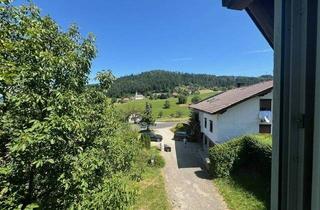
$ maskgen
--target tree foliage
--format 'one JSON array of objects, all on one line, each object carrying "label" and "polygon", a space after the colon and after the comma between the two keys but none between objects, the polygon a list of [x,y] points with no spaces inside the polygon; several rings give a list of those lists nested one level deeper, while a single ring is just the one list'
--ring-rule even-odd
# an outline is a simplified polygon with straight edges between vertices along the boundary
[{"label": "tree foliage", "polygon": [[199,117],[199,113],[194,111],[192,111],[190,115],[188,130],[188,132],[190,136],[190,140],[193,141],[199,141],[201,138],[201,130]]},{"label": "tree foliage", "polygon": [[196,92],[200,87],[205,88],[222,88],[226,89],[231,87],[235,87],[239,83],[245,84],[247,85],[257,83],[263,81],[272,79],[272,76],[268,75],[264,75],[260,77],[253,77],[231,76],[219,76],[203,74],[193,74],[176,72],[172,72],[161,70],[155,70],[153,71],[145,72],[140,74],[121,77],[116,80],[111,87],[109,93],[108,91],[109,96],[120,98],[126,96],[133,95],[137,91],[145,95],[153,93],[166,93],[171,92],[177,87],[182,86],[186,86],[190,87],[191,93]]},{"label": "tree foliage", "polygon": [[179,94],[178,97],[178,102],[176,103],[180,104],[184,104],[187,103],[187,95]]},{"label": "tree foliage", "polygon": [[147,130],[149,130],[151,125],[153,125],[155,123],[155,119],[153,118],[152,111],[152,105],[150,103],[146,102],[145,110],[142,116],[142,118],[141,123],[145,123],[147,126]]},{"label": "tree foliage", "polygon": [[164,109],[169,109],[170,107],[170,101],[169,100],[165,100],[165,102],[163,106]]},{"label": "tree foliage", "polygon": [[142,133],[141,136],[140,140],[142,144],[143,147],[147,149],[150,149],[151,147],[151,140],[149,135]]},{"label": "tree foliage", "polygon": [[114,81],[115,79],[114,75],[112,74],[111,70],[104,70],[102,71],[97,73],[96,79],[99,81],[101,88],[105,91],[109,90],[109,89]]},{"label": "tree foliage", "polygon": [[192,103],[195,104],[201,101],[201,99],[199,95],[194,95],[191,100]]},{"label": "tree foliage", "polygon": [[[10,3],[0,4],[0,94],[1,98],[0,109],[0,209],[28,208],[37,207],[44,209],[65,209],[69,208],[84,209],[123,209],[133,201],[135,190],[127,186],[129,174],[138,150],[136,144],[138,138],[137,134],[131,132],[127,124],[122,123],[111,105],[106,98],[105,94],[94,89],[86,87],[91,62],[95,55],[94,37],[90,34],[87,39],[81,36],[76,26],[72,26],[64,33],[50,17],[41,17],[38,9],[35,5],[19,6],[14,6]],[[109,73],[97,75],[101,83],[100,88],[106,90],[111,84],[113,76]]]}]

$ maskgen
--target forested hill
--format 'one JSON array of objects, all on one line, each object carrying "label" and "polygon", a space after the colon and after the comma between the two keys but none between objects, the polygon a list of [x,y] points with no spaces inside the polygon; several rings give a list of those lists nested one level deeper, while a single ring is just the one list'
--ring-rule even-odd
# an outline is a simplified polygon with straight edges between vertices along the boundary
[{"label": "forested hill", "polygon": [[261,81],[268,80],[272,79],[272,76],[268,75],[257,77],[231,76],[219,76],[203,74],[193,74],[187,73],[173,72],[161,70],[156,70],[152,71],[146,72],[140,74],[121,77],[116,80],[109,91],[109,95],[112,97],[119,97],[131,95],[135,93],[136,91],[140,93],[145,94],[148,92],[165,92],[172,91],[175,87],[183,85],[194,85],[199,86],[204,88],[225,87],[231,87],[236,86],[237,83],[242,83],[247,85],[257,83]]}]

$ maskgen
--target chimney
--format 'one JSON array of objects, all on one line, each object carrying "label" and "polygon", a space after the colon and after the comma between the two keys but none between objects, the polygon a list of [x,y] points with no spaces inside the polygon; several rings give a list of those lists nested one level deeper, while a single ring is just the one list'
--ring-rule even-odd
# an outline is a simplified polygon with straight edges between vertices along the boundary
[{"label": "chimney", "polygon": [[243,84],[245,83],[238,82],[237,83],[237,88],[239,88],[245,85]]}]

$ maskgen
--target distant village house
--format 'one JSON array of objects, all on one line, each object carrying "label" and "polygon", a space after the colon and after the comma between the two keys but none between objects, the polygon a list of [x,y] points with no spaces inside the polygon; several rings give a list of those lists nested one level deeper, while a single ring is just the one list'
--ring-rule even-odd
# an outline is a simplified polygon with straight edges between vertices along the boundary
[{"label": "distant village house", "polygon": [[136,92],[134,98],[132,99],[137,100],[143,100],[145,98],[144,95],[140,94],[137,93],[139,92]]}]

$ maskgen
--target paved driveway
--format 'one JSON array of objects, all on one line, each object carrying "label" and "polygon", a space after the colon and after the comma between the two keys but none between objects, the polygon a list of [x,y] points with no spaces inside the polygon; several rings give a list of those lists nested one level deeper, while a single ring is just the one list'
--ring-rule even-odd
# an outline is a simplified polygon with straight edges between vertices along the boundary
[{"label": "paved driveway", "polygon": [[223,210],[227,209],[226,205],[221,196],[217,191],[211,180],[208,177],[207,173],[201,170],[201,163],[199,160],[199,154],[198,150],[200,149],[199,145],[195,143],[188,143],[185,145],[180,141],[172,141],[173,134],[170,130],[170,126],[165,128],[155,129],[156,133],[162,135],[164,143],[169,145],[173,148],[171,152],[162,152],[163,155],[166,161],[166,165],[164,171],[166,183],[166,187],[169,198],[171,201],[173,209],[194,210]]},{"label": "paved driveway", "polygon": [[170,128],[176,125],[178,123],[176,122],[157,122],[156,121],[155,126],[150,127],[153,129],[157,129]]}]

